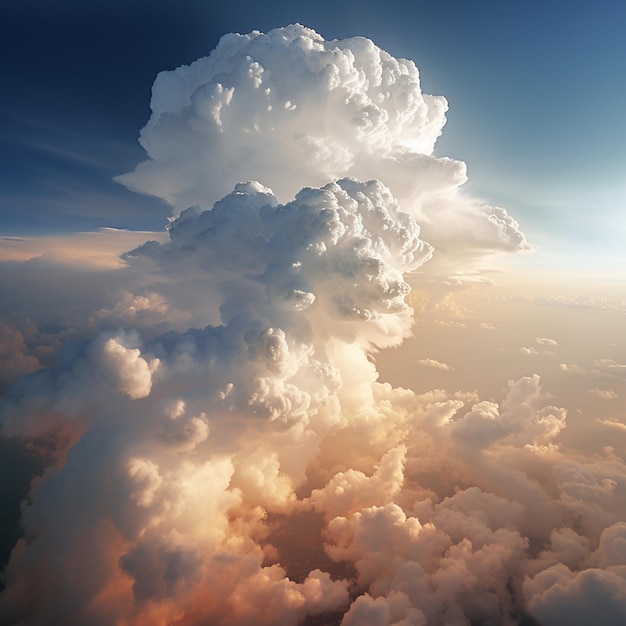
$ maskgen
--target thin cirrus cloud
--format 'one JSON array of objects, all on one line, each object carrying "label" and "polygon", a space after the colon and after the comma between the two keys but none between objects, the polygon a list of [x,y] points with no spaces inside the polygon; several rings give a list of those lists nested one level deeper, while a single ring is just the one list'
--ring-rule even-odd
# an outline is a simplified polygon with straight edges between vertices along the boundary
[{"label": "thin cirrus cloud", "polygon": [[[24,533],[11,552],[0,602],[0,618],[4,624],[153,624],[294,625],[316,618],[335,624],[459,624],[590,623],[601,605],[605,624],[626,620],[624,562],[626,465],[611,447],[593,455],[568,455],[558,439],[567,427],[567,410],[555,405],[536,374],[506,381],[498,401],[467,392],[437,389],[421,394],[380,381],[373,357],[378,348],[399,346],[411,334],[414,312],[407,303],[409,273],[428,274],[431,255],[443,254],[457,273],[465,271],[464,262],[490,251],[521,250],[527,246],[517,224],[502,208],[486,207],[457,193],[465,177],[464,164],[430,155],[445,119],[445,100],[422,94],[415,64],[395,59],[364,38],[330,41],[297,24],[265,34],[227,35],[210,57],[156,78],[151,118],[141,137],[149,159],[119,180],[126,186],[167,199],[175,212],[166,237],[137,245],[124,254],[125,267],[92,269],[96,285],[118,285],[86,300],[52,332],[6,327],[3,337],[21,353],[24,375],[7,390],[1,409],[2,434],[32,441],[47,455],[48,469],[33,486],[22,519]],[[31,344],[39,339],[55,352],[45,368]],[[621,373],[618,361],[603,360],[594,367]],[[451,369],[443,362],[422,358],[424,367]],[[536,339],[537,346],[554,347],[553,339]]]}]

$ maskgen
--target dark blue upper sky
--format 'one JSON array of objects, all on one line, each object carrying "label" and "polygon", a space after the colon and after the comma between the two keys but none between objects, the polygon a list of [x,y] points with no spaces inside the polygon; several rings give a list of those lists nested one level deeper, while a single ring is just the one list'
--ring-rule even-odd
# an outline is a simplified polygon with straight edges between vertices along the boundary
[{"label": "dark blue upper sky", "polygon": [[450,101],[449,121],[436,153],[460,158],[468,163],[471,190],[491,202],[504,205],[533,231],[553,231],[567,239],[589,229],[599,211],[605,221],[618,219],[626,193],[623,176],[626,165],[626,62],[626,3],[602,0],[592,3],[575,0],[540,1],[462,0],[338,0],[301,3],[293,1],[124,0],[3,0],[0,10],[0,56],[2,83],[0,106],[0,235],[64,232],[107,226],[143,229],[162,228],[169,210],[157,200],[133,194],[111,180],[113,176],[130,170],[144,157],[136,136],[149,117],[150,88],[156,74],[210,53],[221,35],[231,31],[265,30],[297,21],[317,30],[327,39],[363,34],[394,55],[412,58],[421,70],[424,91],[445,96]]}]

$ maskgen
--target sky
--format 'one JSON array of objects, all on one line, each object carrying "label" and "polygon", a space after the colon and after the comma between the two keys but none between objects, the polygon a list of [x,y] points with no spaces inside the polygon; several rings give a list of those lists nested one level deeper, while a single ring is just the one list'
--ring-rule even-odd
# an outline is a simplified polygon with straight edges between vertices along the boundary
[{"label": "sky", "polygon": [[622,624],[626,619],[626,399],[625,150],[624,8],[614,2],[351,2],[103,2],[7,0],[0,10],[0,61],[4,87],[0,113],[0,406],[0,499],[1,623],[27,625],[251,624],[373,626]]}]

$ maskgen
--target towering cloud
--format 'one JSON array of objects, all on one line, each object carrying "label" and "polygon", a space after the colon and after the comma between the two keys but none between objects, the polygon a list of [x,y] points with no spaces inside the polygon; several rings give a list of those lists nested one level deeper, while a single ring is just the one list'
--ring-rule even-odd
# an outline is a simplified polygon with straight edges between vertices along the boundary
[{"label": "towering cloud", "polygon": [[159,74],[153,86],[150,120],[142,131],[140,141],[150,159],[117,180],[131,189],[160,197],[172,205],[175,215],[192,204],[209,208],[241,181],[258,180],[272,189],[282,203],[291,199],[302,187],[323,185],[348,175],[362,180],[379,179],[387,186],[405,209],[421,220],[426,238],[438,247],[455,250],[517,250],[527,246],[516,222],[502,208],[483,206],[458,194],[458,188],[466,181],[466,167],[462,162],[432,156],[434,145],[444,126],[447,103],[444,98],[421,93],[418,69],[412,61],[394,58],[365,38],[325,41],[319,34],[298,24],[264,33],[255,31],[246,35],[225,35],[211,55],[179,68]]},{"label": "towering cloud", "polygon": [[[0,622],[10,624],[245,626],[315,624],[370,625],[521,624],[589,623],[603,606],[609,623],[623,622],[626,591],[624,537],[626,466],[610,447],[601,456],[567,455],[558,439],[566,424],[566,410],[552,406],[536,375],[509,382],[501,400],[481,400],[475,392],[416,392],[379,382],[374,360],[377,349],[398,345],[412,330],[407,273],[426,271],[435,244],[456,261],[493,249],[519,249],[526,244],[514,221],[501,208],[485,207],[457,195],[465,174],[463,164],[430,156],[444,122],[445,100],[422,94],[414,63],[395,59],[364,38],[327,42],[308,28],[292,26],[266,34],[227,35],[210,57],[156,78],[151,118],[141,137],[150,159],[120,180],[133,188],[166,198],[175,209],[166,242],[149,241],[122,256],[129,268],[118,275],[134,287],[57,335],[57,358],[46,367],[31,358],[14,331],[4,334],[20,348],[23,373],[1,402],[2,433],[27,440],[47,453],[48,469],[34,482],[23,512],[23,536],[13,548],[0,601]],[[423,354],[420,363],[443,365]]]}]

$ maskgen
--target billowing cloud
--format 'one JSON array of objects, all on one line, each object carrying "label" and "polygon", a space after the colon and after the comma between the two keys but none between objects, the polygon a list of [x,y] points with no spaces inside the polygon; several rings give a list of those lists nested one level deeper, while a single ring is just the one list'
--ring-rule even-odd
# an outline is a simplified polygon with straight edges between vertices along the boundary
[{"label": "billowing cloud", "polygon": [[[226,36],[210,57],[158,77],[154,88],[151,118],[141,137],[150,159],[122,179],[127,186],[168,199],[176,213],[164,237],[128,250],[106,297],[90,298],[36,345],[13,325],[5,330],[3,359],[17,358],[21,376],[1,399],[1,432],[46,452],[47,469],[33,483],[23,508],[23,534],[12,550],[0,599],[0,621],[7,624],[138,625],[294,626],[304,623],[395,625],[571,623],[589,623],[603,605],[607,624],[623,622],[626,465],[614,448],[571,454],[564,442],[568,413],[542,387],[539,375],[517,376],[491,398],[470,390],[416,392],[382,381],[374,363],[378,349],[397,346],[413,332],[408,275],[427,270],[434,247],[455,259],[457,276],[480,282],[471,268],[458,268],[458,260],[486,250],[519,249],[526,245],[516,223],[501,209],[477,205],[456,193],[465,176],[463,164],[431,155],[444,121],[445,101],[421,93],[414,63],[395,59],[364,38],[330,42],[299,25],[269,32]],[[620,362],[602,359],[592,367],[608,376],[622,376]],[[440,297],[437,307],[469,320],[453,297]],[[411,362],[452,371],[445,363],[417,354]],[[538,338],[535,345],[553,347],[552,340]]]},{"label": "billowing cloud", "polygon": [[192,205],[210,207],[241,181],[256,180],[271,188],[281,203],[290,200],[303,186],[321,186],[345,176],[381,180],[407,210],[421,221],[428,241],[448,252],[523,249],[527,245],[516,221],[501,208],[481,205],[458,194],[458,189],[466,180],[466,167],[462,162],[432,156],[434,145],[445,123],[446,101],[441,97],[422,93],[418,69],[411,60],[396,59],[364,37],[327,41],[314,31],[297,24],[263,33],[228,34],[210,55],[186,66],[160,73],[153,86],[150,118],[139,139],[149,158],[133,171],[116,179],[133,190],[161,197],[172,205],[175,215]]},{"label": "billowing cloud", "polygon": [[543,625],[550,626],[565,623],[582,626],[595,621],[616,626],[623,623],[626,618],[626,577],[622,568],[608,569],[590,568],[574,573],[561,563],[543,571],[532,579],[528,579],[524,585],[524,593],[530,597],[530,608]]},{"label": "billowing cloud", "polygon": [[416,269],[431,257],[432,247],[419,239],[420,228],[414,218],[402,210],[386,188],[378,182],[360,183],[353,179],[344,179],[319,189],[306,188],[291,203],[280,205],[270,190],[257,183],[238,184],[233,192],[220,201],[209,211],[187,210],[168,227],[171,241],[163,246],[152,241],[125,256],[130,260],[149,260],[180,272],[211,272],[213,281],[219,284],[222,298],[220,313],[224,321],[241,312],[254,310],[257,315],[274,315],[277,303],[285,310],[283,317],[289,318],[289,311],[311,311],[310,315],[322,318],[325,325],[348,321],[355,322],[373,320],[384,326],[396,317],[404,317],[409,310],[404,300],[410,289],[402,274]]}]

